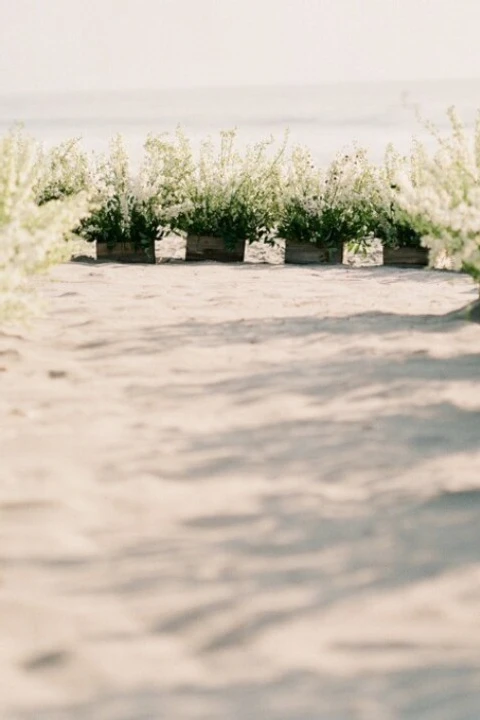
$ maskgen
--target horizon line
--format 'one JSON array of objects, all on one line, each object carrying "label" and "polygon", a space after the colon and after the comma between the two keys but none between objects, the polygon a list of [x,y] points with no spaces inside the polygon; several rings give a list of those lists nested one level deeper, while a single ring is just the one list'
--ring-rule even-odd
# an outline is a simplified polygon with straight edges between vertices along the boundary
[{"label": "horizon line", "polygon": [[255,90],[270,89],[300,89],[342,86],[357,86],[389,84],[393,85],[406,84],[428,84],[467,82],[480,82],[480,76],[469,77],[463,75],[462,77],[440,78],[409,78],[346,80],[325,81],[312,83],[261,83],[243,84],[183,85],[171,85],[151,87],[102,88],[50,89],[41,90],[33,89],[0,91],[0,97],[10,97],[60,95],[113,94],[149,93],[175,91]]}]

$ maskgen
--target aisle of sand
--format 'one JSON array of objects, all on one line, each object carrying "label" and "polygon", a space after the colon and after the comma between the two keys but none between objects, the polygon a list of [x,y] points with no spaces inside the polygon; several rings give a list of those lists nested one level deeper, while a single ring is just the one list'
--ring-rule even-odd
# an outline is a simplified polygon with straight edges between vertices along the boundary
[{"label": "aisle of sand", "polygon": [[386,720],[477,720],[480,704],[480,331],[478,325],[446,321],[438,316],[473,299],[475,292],[467,277],[416,270],[200,265],[126,266],[71,263],[39,283],[50,313],[29,328],[0,334],[0,719],[5,720]]}]

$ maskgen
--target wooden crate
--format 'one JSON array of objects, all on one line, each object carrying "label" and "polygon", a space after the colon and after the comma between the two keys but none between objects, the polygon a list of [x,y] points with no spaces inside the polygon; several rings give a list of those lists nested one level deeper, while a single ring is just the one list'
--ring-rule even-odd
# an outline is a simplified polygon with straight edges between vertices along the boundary
[{"label": "wooden crate", "polygon": [[429,255],[428,249],[422,247],[418,248],[410,247],[393,248],[383,247],[383,265],[402,266],[419,266],[424,267],[428,265]]},{"label": "wooden crate", "polygon": [[233,262],[243,262],[244,258],[246,241],[242,240],[236,241],[233,247],[227,246],[223,238],[206,236],[188,235],[186,245],[186,261],[204,261]]},{"label": "wooden crate", "polygon": [[97,259],[114,262],[127,263],[146,263],[155,264],[155,243],[152,241],[149,245],[143,246],[136,246],[131,243],[125,243],[121,242],[117,243],[112,247],[105,243],[96,242]]},{"label": "wooden crate", "polygon": [[341,264],[343,260],[343,247],[331,249],[317,246],[313,243],[300,243],[289,240],[285,242],[285,264],[315,264],[319,263],[326,264]]}]

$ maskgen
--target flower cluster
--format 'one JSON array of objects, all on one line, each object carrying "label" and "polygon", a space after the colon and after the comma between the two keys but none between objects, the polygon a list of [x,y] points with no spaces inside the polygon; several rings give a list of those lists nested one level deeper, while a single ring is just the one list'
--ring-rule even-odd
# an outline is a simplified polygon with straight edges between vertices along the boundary
[{"label": "flower cluster", "polygon": [[92,185],[91,170],[88,157],[81,147],[79,138],[74,138],[58,145],[47,151],[42,148],[39,152],[38,162],[39,174],[35,189],[36,198],[39,204],[76,195],[81,192],[88,192]]},{"label": "flower cluster", "polygon": [[67,240],[74,229],[88,213],[88,198],[81,192],[66,198],[45,200],[42,204],[38,203],[37,191],[45,174],[45,167],[42,156],[36,143],[25,136],[18,128],[0,139],[0,318],[10,317],[34,309],[26,284],[28,277],[65,258],[68,254]]},{"label": "flower cluster", "polygon": [[480,282],[480,116],[471,142],[453,108],[449,110],[451,133],[444,138],[434,126],[426,124],[437,141],[437,151],[429,153],[423,145],[415,141],[410,157],[401,157],[389,146],[382,167],[373,166],[362,148],[338,155],[325,170],[317,168],[308,150],[298,146],[286,157],[286,140],[277,147],[272,138],[238,151],[236,131],[222,131],[217,143],[208,138],[196,153],[185,134],[148,136],[139,172],[132,174],[128,154],[121,136],[113,138],[108,155],[88,157],[76,138],[46,151],[16,128],[0,140],[0,313],[11,312],[22,304],[26,278],[59,259],[69,250],[65,241],[74,231],[87,240],[104,242],[111,247],[120,242],[151,251],[152,241],[168,232],[222,237],[227,247],[239,241],[273,241],[277,236],[286,240],[316,244],[333,249],[345,242],[361,247],[374,237],[391,246],[428,246],[432,265],[440,255],[449,257],[452,267],[465,270]]},{"label": "flower cluster", "polygon": [[314,243],[327,247],[337,247],[345,242],[361,245],[373,236],[380,207],[383,202],[381,177],[378,169],[369,163],[365,150],[356,148],[351,153],[338,155],[325,171],[316,168],[309,151],[301,147],[297,147],[293,151],[287,166],[278,229],[278,233],[283,239]]},{"label": "flower cluster", "polygon": [[152,241],[157,237],[159,221],[157,214],[158,181],[152,169],[145,162],[137,178],[132,176],[128,154],[122,137],[118,135],[112,139],[109,154],[100,156],[94,159],[90,167],[90,172],[92,191],[91,197],[92,209],[89,215],[81,224],[79,233],[85,240],[106,243],[110,248],[119,243],[131,243],[135,248],[143,247],[147,255],[150,251]]},{"label": "flower cluster", "polygon": [[448,256],[454,269],[462,269],[472,275],[475,280],[480,280],[480,118],[476,125],[473,142],[469,140],[465,129],[458,117],[454,108],[450,108],[448,113],[452,132],[444,138],[432,125],[426,124],[437,141],[437,150],[430,155],[421,144],[416,143],[413,150],[410,173],[403,172],[398,174],[398,203],[411,226],[421,235],[423,244],[430,249],[430,256],[432,265],[440,256]]},{"label": "flower cluster", "polygon": [[277,149],[272,138],[249,147],[241,154],[236,148],[236,130],[222,132],[218,146],[210,139],[203,142],[196,156],[190,143],[180,131],[173,140],[168,141],[151,138],[146,146],[155,157],[157,165],[161,164],[162,188],[159,197],[159,214],[163,228],[179,233],[222,237],[227,245],[238,240],[269,240],[276,222],[281,201],[282,185],[282,165],[285,143]]},{"label": "flower cluster", "polygon": [[399,182],[402,177],[409,177],[411,182],[416,182],[415,178],[419,168],[416,163],[417,156],[416,152],[410,157],[400,156],[391,144],[386,149],[384,165],[379,169],[380,179],[381,198],[377,208],[377,216],[374,229],[374,236],[381,240],[384,246],[395,248],[404,247],[421,248],[421,235],[416,227],[412,223],[408,213],[404,212],[399,193],[400,187]]}]

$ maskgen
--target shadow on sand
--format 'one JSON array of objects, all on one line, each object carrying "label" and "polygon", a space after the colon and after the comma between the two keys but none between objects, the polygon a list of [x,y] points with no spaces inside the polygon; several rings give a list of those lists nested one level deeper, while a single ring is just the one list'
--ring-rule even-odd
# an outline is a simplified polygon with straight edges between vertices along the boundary
[{"label": "shadow on sand", "polygon": [[[303,395],[310,415],[291,420],[287,411],[277,420],[222,431],[212,435],[185,434],[182,453],[187,459],[185,471],[165,471],[153,456],[143,458],[144,469],[164,480],[190,485],[192,493],[202,492],[202,481],[223,480],[232,468],[247,479],[256,471],[270,482],[268,490],[257,491],[251,511],[192,516],[171,534],[159,531],[159,539],[126,544],[109,556],[82,561],[68,569],[69,592],[92,598],[107,593],[134,607],[153,595],[158,599],[158,615],[144,624],[145,637],[170,636],[188,645],[199,662],[221,661],[222,653],[235,652],[248,663],[250,649],[260,637],[306,619],[314,628],[342,603],[374,601],[386,593],[402,597],[424,582],[435,582],[480,564],[479,522],[480,512],[479,468],[471,468],[471,486],[453,491],[438,485],[432,495],[415,485],[415,472],[424,462],[479,449],[480,412],[434,396],[437,381],[479,381],[480,357],[475,353],[447,359],[407,350],[402,356],[378,357],[364,346],[356,352],[342,353],[341,335],[379,335],[409,331],[449,332],[457,324],[438,317],[365,313],[342,319],[291,317],[212,324],[192,321],[173,326],[139,328],[133,345],[111,332],[101,342],[78,345],[80,357],[99,362],[120,352],[138,356],[167,353],[181,346],[185,351],[298,337],[307,344],[335,334],[340,348],[334,359],[315,361],[293,356],[279,364],[273,360],[254,375],[240,366],[234,378],[218,381],[206,375],[202,384],[171,384],[147,377],[143,386],[126,388],[129,402],[145,404],[163,401],[192,403],[202,395],[226,399],[231,407],[254,411],[266,394]],[[100,693],[88,702],[12,715],[17,720],[291,720],[477,720],[480,706],[480,666],[477,658],[467,662],[463,636],[449,644],[432,634],[428,639],[391,640],[387,631],[377,642],[352,642],[334,650],[360,659],[358,670],[342,677],[325,669],[316,673],[293,661],[290,673],[272,669],[270,678],[232,683],[212,674],[210,684],[164,685],[159,667],[157,684],[118,694]],[[354,408],[365,399],[403,398],[402,410],[355,420]],[[341,393],[352,407],[352,420],[345,421],[321,412]],[[352,464],[363,481],[342,501],[324,490],[347,485]],[[185,606],[175,611],[163,598],[186,597]],[[394,479],[403,471],[412,479],[407,489],[398,487]],[[401,656],[397,667],[381,661],[393,650]],[[418,404],[417,391],[432,388],[428,404]],[[46,563],[46,571],[55,574],[62,567]],[[205,575],[213,560],[218,563],[218,571]],[[284,482],[298,477],[298,488]],[[376,669],[364,669],[373,658]],[[285,599],[271,607],[271,598]]]}]

